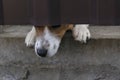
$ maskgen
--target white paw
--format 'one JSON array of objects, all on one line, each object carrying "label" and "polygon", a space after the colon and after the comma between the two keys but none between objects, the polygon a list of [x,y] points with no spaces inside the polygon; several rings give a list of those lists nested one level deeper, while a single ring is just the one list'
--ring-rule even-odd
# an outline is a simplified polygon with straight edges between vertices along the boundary
[{"label": "white paw", "polygon": [[31,47],[34,46],[35,42],[35,36],[36,34],[34,26],[32,29],[27,35],[25,39],[25,43],[27,47]]},{"label": "white paw", "polygon": [[90,25],[85,24],[81,25],[83,24],[79,25],[75,25],[75,27],[73,29],[73,35],[75,39],[75,40],[80,41],[86,43],[87,39],[90,39],[91,35],[89,30],[88,27]]}]

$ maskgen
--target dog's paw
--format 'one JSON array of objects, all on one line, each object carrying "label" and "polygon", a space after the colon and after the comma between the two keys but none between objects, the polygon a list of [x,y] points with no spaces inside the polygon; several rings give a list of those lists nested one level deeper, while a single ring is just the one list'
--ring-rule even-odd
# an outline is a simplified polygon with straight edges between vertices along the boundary
[{"label": "dog's paw", "polygon": [[83,24],[79,25],[75,25],[75,27],[73,29],[73,35],[75,39],[75,40],[80,41],[84,43],[86,43],[87,39],[90,39],[91,35],[89,30],[88,27],[90,25],[85,24],[81,25]]},{"label": "dog's paw", "polygon": [[27,35],[25,39],[25,43],[27,47],[33,47],[35,43],[35,30],[33,28]]}]

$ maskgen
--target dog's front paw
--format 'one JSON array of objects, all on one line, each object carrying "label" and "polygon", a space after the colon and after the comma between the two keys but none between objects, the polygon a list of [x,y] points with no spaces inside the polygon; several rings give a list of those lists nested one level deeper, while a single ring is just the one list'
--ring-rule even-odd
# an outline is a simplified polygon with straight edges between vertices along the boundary
[{"label": "dog's front paw", "polygon": [[35,30],[33,27],[32,29],[27,35],[25,39],[25,43],[27,47],[33,47],[35,43],[35,33],[36,35]]},{"label": "dog's front paw", "polygon": [[91,35],[89,30],[88,27],[90,25],[85,24],[81,25],[83,24],[79,25],[75,25],[75,27],[73,29],[73,35],[75,39],[75,40],[80,41],[86,43],[87,39],[90,39]]}]

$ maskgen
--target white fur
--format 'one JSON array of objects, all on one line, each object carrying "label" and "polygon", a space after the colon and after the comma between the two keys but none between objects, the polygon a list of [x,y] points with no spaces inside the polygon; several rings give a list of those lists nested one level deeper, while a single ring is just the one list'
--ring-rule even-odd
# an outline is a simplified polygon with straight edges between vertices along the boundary
[{"label": "white fur", "polygon": [[75,41],[76,40],[86,43],[87,38],[90,38],[91,36],[90,32],[88,28],[89,25],[87,24],[79,24],[75,25],[75,27],[73,29],[73,36],[75,37]]},{"label": "white fur", "polygon": [[56,36],[56,35],[49,31],[50,30],[46,27],[43,34],[42,35],[37,37],[36,40],[35,47],[35,51],[37,54],[37,49],[42,49],[43,47],[48,50],[47,56],[51,57],[52,56],[56,53],[57,53],[61,40],[61,39]]},{"label": "white fur", "polygon": [[36,33],[35,27],[32,27],[32,29],[27,35],[25,39],[25,43],[27,47],[29,47],[34,46]]},{"label": "white fur", "polygon": [[[34,26],[32,29],[27,35],[25,39],[26,46],[34,46],[35,43],[35,51],[37,55],[37,49],[41,49],[44,48],[48,50],[47,56],[51,57],[52,56],[57,53],[61,40],[60,38],[56,36],[57,35],[51,32],[50,31],[46,26],[42,35],[36,37],[36,31]],[[80,42],[85,42],[86,43],[87,38],[90,38],[91,37],[88,27],[90,25],[83,24],[79,24],[81,25],[77,24],[73,29],[73,34],[75,38],[75,40],[82,41]]]}]

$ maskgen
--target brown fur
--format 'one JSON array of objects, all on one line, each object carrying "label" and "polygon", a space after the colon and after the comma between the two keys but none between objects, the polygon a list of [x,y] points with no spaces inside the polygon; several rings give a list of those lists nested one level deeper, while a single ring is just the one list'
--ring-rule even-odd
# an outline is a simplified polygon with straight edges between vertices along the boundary
[{"label": "brown fur", "polygon": [[[56,34],[58,37],[62,38],[67,30],[72,30],[73,28],[73,24],[67,24],[65,25],[61,25],[61,27],[57,28],[52,28],[51,26],[47,26],[51,32]],[[46,26],[35,26],[36,32],[36,36],[38,36],[42,35],[43,32]]]}]

